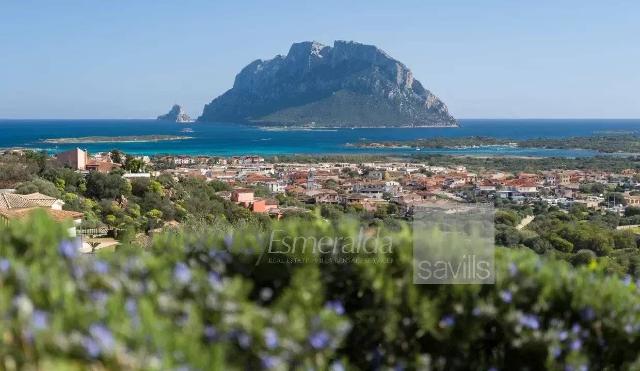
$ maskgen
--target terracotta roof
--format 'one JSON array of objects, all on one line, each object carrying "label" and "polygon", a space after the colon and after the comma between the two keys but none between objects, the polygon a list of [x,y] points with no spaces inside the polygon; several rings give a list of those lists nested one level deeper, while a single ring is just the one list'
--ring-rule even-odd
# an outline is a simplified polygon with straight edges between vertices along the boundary
[{"label": "terracotta roof", "polygon": [[26,198],[32,200],[54,200],[52,201],[58,200],[54,197],[39,193],[35,192],[37,193],[25,194],[20,195],[21,197]]},{"label": "terracotta roof", "polygon": [[22,197],[30,201],[31,201],[32,205],[30,206],[35,206],[50,207],[55,203],[59,200],[58,199],[54,197],[49,196],[39,193],[31,193],[33,194],[21,195],[21,197]]},{"label": "terracotta roof", "polygon": [[62,221],[80,219],[85,215],[79,212],[62,210],[56,210],[48,208],[32,207],[30,208],[24,208],[5,210],[0,210],[0,216],[1,216],[9,220],[19,220],[24,219],[28,217],[34,212],[38,210],[42,210],[47,214],[54,220],[58,221]]},{"label": "terracotta roof", "polygon": [[12,193],[2,193],[0,196],[0,209],[12,209],[36,207],[51,207],[58,199],[39,193],[34,193],[25,195]]},{"label": "terracotta roof", "polygon": [[4,209],[25,208],[36,206],[31,200],[25,198],[18,194],[10,193],[2,193],[0,196],[0,210]]}]

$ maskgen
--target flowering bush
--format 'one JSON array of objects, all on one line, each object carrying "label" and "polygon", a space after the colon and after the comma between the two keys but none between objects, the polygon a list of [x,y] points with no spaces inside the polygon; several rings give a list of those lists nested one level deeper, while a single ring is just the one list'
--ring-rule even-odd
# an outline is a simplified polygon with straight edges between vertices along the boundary
[{"label": "flowering bush", "polygon": [[[40,216],[29,222],[0,228],[0,368],[15,369],[27,366],[45,369],[97,368],[118,369],[387,369],[515,369],[528,368],[619,369],[639,366],[637,351],[640,345],[640,301],[636,283],[604,274],[595,262],[577,269],[561,261],[547,261],[531,252],[501,249],[496,252],[497,285],[416,285],[412,284],[410,229],[404,227],[386,233],[394,238],[393,259],[374,264],[369,259],[330,263],[313,259],[313,251],[281,253],[283,257],[299,260],[289,264],[265,262],[264,250],[270,233],[246,230],[223,236],[215,233],[166,234],[156,238],[149,249],[123,245],[116,251],[81,256],[76,241],[65,240],[65,228]],[[336,226],[320,221],[284,221],[276,227],[288,235],[314,236],[354,234],[354,225],[346,220]]]}]

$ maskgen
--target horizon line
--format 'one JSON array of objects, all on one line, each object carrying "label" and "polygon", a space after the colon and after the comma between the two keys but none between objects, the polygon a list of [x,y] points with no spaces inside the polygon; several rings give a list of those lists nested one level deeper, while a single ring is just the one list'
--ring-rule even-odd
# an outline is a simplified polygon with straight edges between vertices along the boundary
[{"label": "horizon line", "polygon": [[[462,117],[460,118],[456,118],[456,120],[640,120],[640,117]],[[0,121],[72,121],[92,120],[96,121],[119,120],[157,121],[161,121],[154,117],[142,118],[144,117],[100,117],[58,118],[32,118],[24,117],[20,118],[10,117],[0,117]],[[222,123],[248,125],[244,123],[201,121],[203,123]],[[200,121],[194,120],[195,123]]]}]

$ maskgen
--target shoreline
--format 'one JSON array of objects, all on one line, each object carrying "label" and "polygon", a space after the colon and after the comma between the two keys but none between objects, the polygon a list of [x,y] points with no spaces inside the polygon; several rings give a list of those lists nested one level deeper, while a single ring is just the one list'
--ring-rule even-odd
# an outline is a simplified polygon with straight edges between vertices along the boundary
[{"label": "shoreline", "polygon": [[103,136],[79,137],[75,138],[50,138],[42,140],[41,143],[54,144],[88,144],[111,143],[138,143],[153,142],[172,141],[192,139],[195,137],[185,136],[163,135],[142,135],[140,136],[117,136],[113,137]]},{"label": "shoreline", "polygon": [[322,131],[336,131],[340,129],[348,130],[361,129],[412,129],[416,128],[437,129],[442,129],[447,128],[456,129],[462,127],[458,124],[454,125],[446,125],[436,126],[432,125],[404,126],[293,126],[273,125],[247,124],[260,130],[269,131],[315,131],[313,130]]}]

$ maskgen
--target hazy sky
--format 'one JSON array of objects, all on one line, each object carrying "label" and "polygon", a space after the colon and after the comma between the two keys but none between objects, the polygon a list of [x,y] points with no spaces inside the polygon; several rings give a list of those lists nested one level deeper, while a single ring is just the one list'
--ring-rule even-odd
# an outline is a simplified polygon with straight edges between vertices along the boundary
[{"label": "hazy sky", "polygon": [[236,72],[253,60],[286,53],[291,43],[313,39],[330,45],[336,38],[374,44],[406,64],[423,84],[446,102],[453,115],[459,118],[582,117],[640,118],[640,1],[557,0],[553,1],[477,0],[356,1],[342,0],[303,1],[137,0],[0,0],[0,118],[147,118],[166,112],[174,102],[183,104],[189,113],[198,117],[204,104],[231,87]]}]

